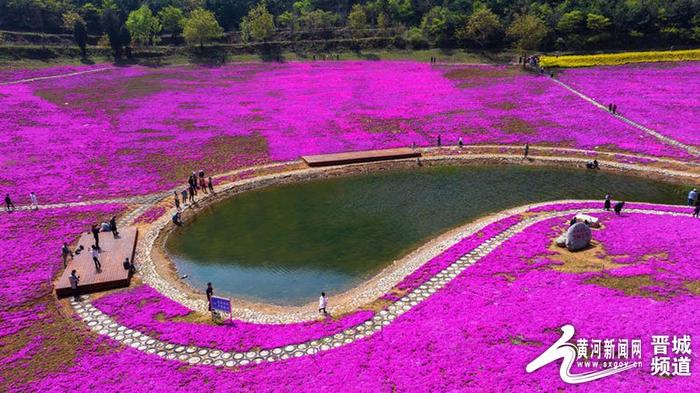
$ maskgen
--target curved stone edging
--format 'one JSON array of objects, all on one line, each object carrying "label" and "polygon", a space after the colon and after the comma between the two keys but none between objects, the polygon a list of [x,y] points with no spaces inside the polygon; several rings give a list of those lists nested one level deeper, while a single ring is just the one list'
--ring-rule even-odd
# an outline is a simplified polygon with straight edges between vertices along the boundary
[{"label": "curved stone edging", "polygon": [[[341,332],[318,339],[300,343],[294,343],[269,349],[253,350],[246,352],[228,352],[213,348],[198,346],[184,346],[153,338],[143,333],[121,325],[89,303],[71,301],[71,305],[81,318],[92,330],[138,350],[170,360],[176,360],[194,365],[198,364],[229,367],[230,368],[266,362],[272,362],[315,354],[333,349],[373,335],[441,289],[469,267],[490,253],[502,244],[532,225],[551,218],[567,216],[577,213],[596,213],[601,209],[588,209],[537,212],[484,241],[480,245],[463,255],[422,284],[376,314],[373,318],[358,325],[346,329]],[[649,209],[627,209],[631,213],[679,216],[687,216],[687,214]],[[526,212],[534,207],[567,203],[566,200],[525,206],[510,211],[516,212],[510,215]],[[500,215],[493,218],[489,223],[495,222],[501,219]]]},{"label": "curved stone edging", "polygon": [[[334,296],[330,310],[336,314],[351,311],[370,303],[386,293],[408,275],[424,264],[428,260],[440,254],[443,250],[457,242],[467,232],[473,229],[475,223],[473,222],[447,232],[439,237],[440,241],[430,241],[399,260],[395,261],[370,279],[341,294]],[[165,296],[189,309],[202,313],[208,312],[207,304],[203,297],[186,283],[180,281],[169,271],[164,276],[159,273],[152,255],[155,246],[163,230],[170,225],[170,217],[176,212],[173,207],[149,226],[137,247],[137,259],[141,266],[141,273],[144,281]],[[274,173],[236,181],[221,186],[215,198],[209,195],[198,201],[198,207],[202,207],[213,201],[218,201],[228,193],[245,191],[300,180],[308,180],[328,176],[347,175],[346,171],[354,171],[360,173],[385,165],[413,165],[413,159],[393,160],[388,163],[354,164],[338,166],[296,169],[291,171]],[[289,306],[284,307],[251,302],[244,299],[234,299],[238,306],[234,311],[234,318],[253,323],[281,323],[304,322],[317,319],[318,315],[313,311],[313,307],[306,305],[301,307]],[[422,159],[424,163],[445,163],[468,164],[472,161],[492,160],[496,163],[519,164],[523,159],[511,155],[475,154],[447,155],[427,156]],[[611,162],[604,162],[605,166],[621,172],[641,172],[668,178],[686,177],[699,178],[698,174],[667,170],[634,164],[626,164]],[[586,163],[584,159],[563,157],[537,157],[538,162],[545,165]]]}]

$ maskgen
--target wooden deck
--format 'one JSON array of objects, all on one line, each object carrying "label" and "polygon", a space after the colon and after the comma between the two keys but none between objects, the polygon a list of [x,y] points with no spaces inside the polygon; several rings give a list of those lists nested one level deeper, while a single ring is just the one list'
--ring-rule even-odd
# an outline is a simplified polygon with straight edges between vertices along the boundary
[{"label": "wooden deck", "polygon": [[130,278],[128,271],[123,268],[123,261],[128,257],[133,261],[138,234],[136,227],[126,227],[119,230],[121,236],[115,240],[111,232],[100,232],[100,244],[102,251],[99,259],[103,268],[100,273],[96,272],[90,251],[90,246],[95,243],[91,233],[84,233],[81,237],[78,244],[86,247],[80,255],[76,255],[73,261],[69,259],[67,267],[60,277],[54,283],[56,294],[59,298],[73,295],[68,278],[74,268],[80,278],[78,288],[82,294],[130,286]]},{"label": "wooden deck", "polygon": [[313,167],[320,166],[324,166],[339,165],[355,163],[409,158],[420,157],[421,153],[410,148],[397,148],[393,149],[376,150],[351,152],[331,154],[314,155],[301,157],[308,165]]}]

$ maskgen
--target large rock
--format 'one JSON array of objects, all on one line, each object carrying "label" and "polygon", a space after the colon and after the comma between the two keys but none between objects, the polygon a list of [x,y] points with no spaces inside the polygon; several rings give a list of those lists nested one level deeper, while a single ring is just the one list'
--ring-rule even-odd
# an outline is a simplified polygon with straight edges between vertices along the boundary
[{"label": "large rock", "polygon": [[599,218],[580,213],[575,216],[575,220],[578,222],[588,223],[589,226],[593,228],[599,228],[600,226]]},{"label": "large rock", "polygon": [[591,230],[589,226],[584,223],[579,222],[571,226],[568,230],[566,234],[566,248],[570,251],[575,251],[583,249],[587,247],[590,243],[592,236]]}]

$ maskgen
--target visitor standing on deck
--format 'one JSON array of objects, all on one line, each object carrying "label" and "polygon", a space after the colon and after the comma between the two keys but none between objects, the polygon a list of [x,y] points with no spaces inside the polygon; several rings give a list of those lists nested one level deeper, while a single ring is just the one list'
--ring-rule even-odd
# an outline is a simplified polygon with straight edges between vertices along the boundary
[{"label": "visitor standing on deck", "polygon": [[119,236],[119,233],[117,229],[116,217],[114,215],[110,220],[109,222],[111,231],[115,239],[116,238]]},{"label": "visitor standing on deck", "polygon": [[91,232],[95,241],[95,245],[97,249],[100,249],[99,242],[99,236],[100,228],[97,224],[93,224],[91,228]]},{"label": "visitor standing on deck", "polygon": [[69,281],[73,294],[74,299],[75,301],[79,301],[80,299],[78,287],[79,282],[80,278],[77,274],[76,270],[72,270],[70,275],[69,277]]},{"label": "visitor standing on deck", "polygon": [[326,292],[322,292],[320,297],[319,300],[319,313],[326,315],[328,314],[327,309],[328,299],[325,293]]},{"label": "visitor standing on deck", "polygon": [[91,254],[95,267],[96,271],[99,272],[101,271],[101,264],[99,260],[100,253],[99,248],[94,245],[93,244],[91,250]]},{"label": "visitor standing on deck", "polygon": [[208,303],[208,307],[209,311],[212,311],[211,299],[213,295],[213,288],[211,282],[208,282],[207,284],[206,295]]},{"label": "visitor standing on deck", "polygon": [[61,249],[61,252],[64,268],[67,267],[67,260],[70,255],[71,259],[71,261],[74,257],[74,254],[70,250],[67,243],[65,241]]}]

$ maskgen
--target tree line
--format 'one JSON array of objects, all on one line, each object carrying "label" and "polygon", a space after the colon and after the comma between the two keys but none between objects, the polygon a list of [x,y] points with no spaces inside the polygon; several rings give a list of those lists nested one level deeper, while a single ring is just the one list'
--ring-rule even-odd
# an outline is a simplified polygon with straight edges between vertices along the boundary
[{"label": "tree line", "polygon": [[569,51],[625,47],[691,45],[700,43],[700,0],[442,0],[372,0],[364,1],[334,0],[22,0],[0,0],[0,29],[18,31],[35,31],[47,33],[72,33],[84,53],[88,35],[102,36],[103,43],[109,43],[116,57],[129,53],[131,47],[153,45],[165,34],[174,37],[182,37],[188,44],[200,46],[229,32],[238,32],[245,42],[267,42],[283,31],[293,39],[301,34],[319,39],[326,37],[328,31],[343,30],[356,39],[370,37],[380,31],[388,31],[400,36],[410,47],[461,47],[484,50],[496,50],[511,44],[522,50],[556,50]]}]

